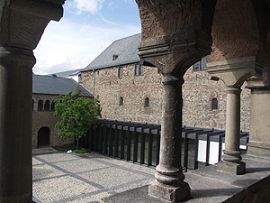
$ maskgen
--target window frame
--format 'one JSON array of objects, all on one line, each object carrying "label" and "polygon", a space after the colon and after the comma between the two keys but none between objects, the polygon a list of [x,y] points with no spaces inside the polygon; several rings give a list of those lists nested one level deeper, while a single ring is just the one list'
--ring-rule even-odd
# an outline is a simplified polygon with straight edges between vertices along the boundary
[{"label": "window frame", "polygon": [[120,96],[119,99],[119,104],[118,102],[119,106],[123,106],[124,104],[124,100],[122,96]]},{"label": "window frame", "polygon": [[145,97],[144,102],[144,108],[149,108],[150,106],[150,98],[149,97]]},{"label": "window frame", "polygon": [[134,74],[136,76],[143,76],[144,74],[144,66],[141,64],[137,63],[136,65],[135,63],[135,67],[134,71],[135,69]]},{"label": "window frame", "polygon": [[219,110],[219,102],[217,97],[215,97],[211,99],[211,111],[215,111]]}]

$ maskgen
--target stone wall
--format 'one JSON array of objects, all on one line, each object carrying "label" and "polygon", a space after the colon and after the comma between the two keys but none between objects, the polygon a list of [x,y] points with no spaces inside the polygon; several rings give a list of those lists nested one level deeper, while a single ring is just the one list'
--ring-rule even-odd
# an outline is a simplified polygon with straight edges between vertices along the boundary
[{"label": "stone wall", "polygon": [[[118,76],[119,67],[114,67],[92,71],[82,72],[81,77],[81,83],[84,87],[95,95],[100,100],[102,109],[102,117],[108,119],[126,121],[154,123],[160,124],[161,120],[162,96],[162,91],[161,76],[156,68],[148,67],[144,67],[144,76],[135,76],[134,73],[135,64],[121,66],[122,73],[120,79]],[[183,88],[183,96],[184,100],[183,113],[183,125],[194,127],[214,128],[225,129],[225,119],[226,99],[225,86],[222,81],[211,81],[208,73],[204,71],[193,72],[193,68],[190,68],[185,75],[185,82]],[[241,128],[244,132],[249,130],[250,102],[250,97],[249,90],[243,87],[241,109]],[[219,107],[216,111],[211,109],[211,102],[213,98],[217,98]],[[150,101],[150,107],[144,107],[144,100],[147,96]],[[119,105],[119,98],[123,96],[123,105]]]},{"label": "stone wall", "polygon": [[37,148],[38,140],[38,133],[41,128],[45,127],[49,128],[50,132],[50,146],[56,146],[60,145],[69,144],[73,142],[73,140],[71,139],[63,140],[57,137],[55,127],[57,120],[52,111],[38,111],[38,101],[41,100],[45,101],[48,100],[51,102],[56,100],[58,96],[54,95],[34,94],[32,95],[32,99],[34,102],[34,108],[32,112],[32,146],[33,148]]},{"label": "stone wall", "polygon": [[[100,101],[102,109],[102,118],[117,120],[139,122],[156,123],[160,123],[161,113],[162,94],[161,83],[161,77],[158,73],[156,68],[145,67],[143,76],[134,76],[134,64],[121,67],[121,78],[118,77],[118,68],[109,68],[93,72],[83,72],[81,75],[81,82],[84,87],[95,95]],[[144,101],[147,96],[149,99],[150,103],[149,107],[144,107]],[[123,98],[123,105],[119,105],[120,96]]]},{"label": "stone wall", "polygon": [[[183,116],[184,125],[192,127],[199,127],[212,128],[225,129],[226,111],[226,97],[225,86],[222,81],[216,81],[210,80],[210,75],[205,71],[201,71],[193,72],[192,67],[185,73],[185,82],[183,88],[183,97],[184,101]],[[242,88],[241,98],[241,130],[245,131],[249,131],[250,117],[250,90],[244,87],[247,85],[245,83]],[[218,110],[211,110],[211,102],[213,98],[218,98]]]}]

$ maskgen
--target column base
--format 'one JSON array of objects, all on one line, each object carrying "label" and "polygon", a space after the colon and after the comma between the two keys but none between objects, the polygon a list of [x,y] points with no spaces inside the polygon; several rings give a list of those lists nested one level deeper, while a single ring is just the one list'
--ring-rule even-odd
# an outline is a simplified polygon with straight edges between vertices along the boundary
[{"label": "column base", "polygon": [[251,155],[259,156],[263,156],[270,157],[270,145],[268,143],[256,142],[249,141],[248,146],[248,148],[247,153]]},{"label": "column base", "polygon": [[246,171],[246,166],[245,162],[236,163],[223,161],[217,164],[217,170],[219,171],[233,174],[238,175],[244,174]]},{"label": "column base", "polygon": [[173,186],[162,184],[155,180],[149,187],[148,190],[148,194],[153,197],[156,198],[161,199],[167,203],[174,203],[187,200],[190,196],[190,189],[189,185],[185,182],[180,183],[176,186]]}]

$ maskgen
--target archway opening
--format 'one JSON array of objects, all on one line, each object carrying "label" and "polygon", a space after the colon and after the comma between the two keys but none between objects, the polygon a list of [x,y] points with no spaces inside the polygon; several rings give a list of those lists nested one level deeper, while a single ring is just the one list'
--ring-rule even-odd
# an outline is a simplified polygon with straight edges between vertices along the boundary
[{"label": "archway opening", "polygon": [[50,145],[50,129],[47,127],[43,127],[39,129],[38,134],[38,142],[37,147],[45,147]]}]

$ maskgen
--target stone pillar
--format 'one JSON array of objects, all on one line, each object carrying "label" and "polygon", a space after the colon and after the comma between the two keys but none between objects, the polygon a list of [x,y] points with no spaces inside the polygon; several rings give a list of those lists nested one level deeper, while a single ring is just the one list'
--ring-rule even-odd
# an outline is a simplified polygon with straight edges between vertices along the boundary
[{"label": "stone pillar", "polygon": [[33,56],[33,52],[25,49],[12,47],[0,47],[0,202],[17,203],[17,202],[24,203],[32,202],[32,142],[31,138],[32,106],[32,68],[35,63],[35,57]]},{"label": "stone pillar", "polygon": [[220,171],[227,172],[239,175],[245,173],[245,163],[241,161],[240,150],[240,99],[241,87],[246,80],[250,77],[256,74],[261,71],[261,67],[256,63],[256,57],[244,57],[242,58],[234,59],[209,63],[207,70],[213,80],[217,80],[221,79],[226,86],[227,96],[226,119],[225,149],[224,152],[223,161],[218,164],[218,170]]},{"label": "stone pillar", "polygon": [[33,111],[37,112],[38,110],[38,100],[34,100],[34,106]]},{"label": "stone pillar", "polygon": [[[270,128],[269,122],[270,120],[270,103],[269,105],[270,97],[270,75],[268,78],[264,77],[264,78],[256,77],[251,78],[248,82],[248,87],[251,91],[251,116],[250,133],[249,138],[248,149],[247,153],[252,155],[265,156],[270,157],[270,134],[269,136]],[[264,72],[264,76],[267,74]]]},{"label": "stone pillar", "polygon": [[227,94],[226,115],[226,125],[225,144],[225,148],[224,153],[223,160],[224,161],[219,164],[218,169],[221,170],[229,171],[235,174],[241,174],[245,173],[245,163],[240,161],[242,160],[242,159],[240,155],[241,154],[239,146],[240,146],[240,98],[241,88],[239,87],[227,87],[226,90]]},{"label": "stone pillar", "polygon": [[180,159],[181,157],[181,145],[182,123],[182,89],[183,79],[180,79],[168,74],[163,74],[163,88],[162,119],[160,151],[159,165],[157,166],[155,176],[156,180],[149,186],[149,195],[165,200],[168,202],[178,202],[184,200],[188,198],[190,194],[190,188],[188,184],[184,180],[184,175],[182,171]]}]

